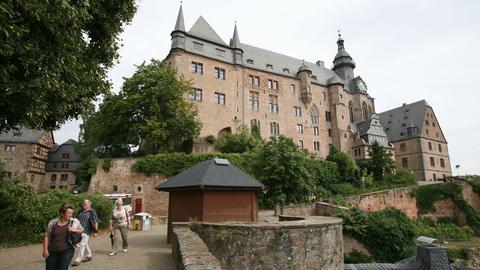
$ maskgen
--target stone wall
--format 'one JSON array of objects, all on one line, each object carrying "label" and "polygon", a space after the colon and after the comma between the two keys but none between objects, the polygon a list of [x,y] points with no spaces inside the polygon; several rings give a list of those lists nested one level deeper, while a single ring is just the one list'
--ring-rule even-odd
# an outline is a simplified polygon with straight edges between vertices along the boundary
[{"label": "stone wall", "polygon": [[207,247],[199,236],[191,231],[189,227],[176,224],[173,230],[172,253],[176,266],[176,269],[181,270],[200,270],[204,269],[213,270],[221,270],[220,264],[216,257],[213,256],[209,251]]},{"label": "stone wall", "polygon": [[343,243],[341,219],[322,217],[310,217],[305,220],[297,221],[270,222],[260,223],[195,223],[191,225],[192,231],[196,232],[205,243],[211,252],[219,261],[222,269],[333,269],[344,269],[343,258]]},{"label": "stone wall", "polygon": [[308,204],[301,204],[284,206],[282,212],[281,210],[282,215],[295,216],[300,216],[307,217],[317,215],[316,207],[316,203],[312,203]]},{"label": "stone wall", "polygon": [[103,160],[99,160],[96,172],[92,177],[89,188],[89,192],[112,193],[132,193],[132,207],[135,211],[135,199],[142,199],[142,211],[147,212],[157,217],[164,217],[168,216],[168,192],[159,192],[153,188],[167,180],[163,175],[153,175],[149,177],[145,176],[144,174],[131,172],[131,166],[135,163],[137,159],[131,158],[127,158],[123,159],[112,159],[112,165],[108,173],[102,169]]}]

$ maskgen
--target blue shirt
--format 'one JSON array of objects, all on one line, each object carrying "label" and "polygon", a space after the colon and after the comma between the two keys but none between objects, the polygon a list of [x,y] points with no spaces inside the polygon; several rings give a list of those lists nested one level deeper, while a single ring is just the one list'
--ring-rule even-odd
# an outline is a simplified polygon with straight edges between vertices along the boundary
[{"label": "blue shirt", "polygon": [[99,220],[95,210],[91,208],[88,211],[81,209],[78,214],[77,217],[80,222],[80,223],[84,229],[84,233],[85,233],[90,236],[93,230],[93,226],[96,222],[98,225]]}]

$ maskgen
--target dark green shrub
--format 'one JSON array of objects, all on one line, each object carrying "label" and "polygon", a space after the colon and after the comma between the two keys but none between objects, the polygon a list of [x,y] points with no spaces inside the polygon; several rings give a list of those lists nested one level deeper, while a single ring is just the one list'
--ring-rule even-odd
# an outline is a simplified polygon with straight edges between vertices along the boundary
[{"label": "dark green shrub", "polygon": [[102,170],[103,168],[104,172],[108,173],[112,165],[112,159],[110,158],[105,158],[103,161],[102,166]]},{"label": "dark green shrub", "polygon": [[357,194],[359,190],[356,188],[350,183],[338,183],[340,184],[335,184],[331,186],[331,190],[333,194],[336,194],[341,195],[347,197],[347,196],[351,196]]},{"label": "dark green shrub", "polygon": [[469,258],[469,253],[467,249],[461,248],[448,248],[448,258],[450,263],[454,263],[457,260],[468,260]]},{"label": "dark green shrub", "polygon": [[403,169],[398,169],[395,174],[392,174],[385,176],[385,182],[387,183],[405,185],[416,185],[417,183],[415,177],[409,170]]},{"label": "dark green shrub", "polygon": [[351,263],[349,264],[358,263],[369,263],[373,262],[373,258],[370,256],[359,251],[355,250],[350,253],[345,255],[344,258],[344,263]]},{"label": "dark green shrub", "polygon": [[422,236],[426,236],[438,239],[449,240],[468,240],[472,237],[474,233],[472,229],[467,226],[463,227],[459,227],[454,224],[450,223],[442,223],[438,221],[434,221],[430,219],[418,219],[413,222],[415,229],[416,237]]}]

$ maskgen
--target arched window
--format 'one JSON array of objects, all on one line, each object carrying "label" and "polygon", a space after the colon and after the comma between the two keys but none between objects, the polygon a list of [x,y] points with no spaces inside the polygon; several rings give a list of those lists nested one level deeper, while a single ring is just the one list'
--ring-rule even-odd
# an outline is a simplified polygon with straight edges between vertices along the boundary
[{"label": "arched window", "polygon": [[312,124],[314,125],[318,125],[319,123],[319,112],[318,107],[314,104],[311,108],[309,112],[311,119]]},{"label": "arched window", "polygon": [[364,101],[362,104],[363,120],[366,121],[367,121],[369,117],[368,112],[367,104]]},{"label": "arched window", "polygon": [[349,105],[349,115],[350,123],[354,123],[354,109],[353,104],[350,100]]},{"label": "arched window", "polygon": [[368,116],[371,117],[373,113],[372,107],[369,105],[368,106]]}]

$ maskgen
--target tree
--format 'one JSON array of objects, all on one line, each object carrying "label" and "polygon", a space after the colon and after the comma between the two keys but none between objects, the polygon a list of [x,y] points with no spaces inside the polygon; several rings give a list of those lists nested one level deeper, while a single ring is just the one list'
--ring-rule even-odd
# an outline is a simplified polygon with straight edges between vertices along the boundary
[{"label": "tree", "polygon": [[315,181],[313,176],[309,170],[308,155],[295,144],[291,138],[281,135],[277,137],[271,137],[269,142],[257,149],[257,155],[252,167],[255,177],[264,184],[267,190],[265,195],[261,195],[260,199],[264,206],[271,207],[275,204],[295,203],[304,202],[312,195],[315,189]]},{"label": "tree", "polygon": [[353,158],[350,154],[342,152],[338,150],[333,146],[332,146],[328,155],[327,160],[330,161],[335,162],[337,165],[339,176],[340,182],[345,182],[358,185],[361,184],[360,177],[360,171]]},{"label": "tree", "polygon": [[367,170],[372,173],[375,180],[378,181],[384,181],[384,176],[393,173],[395,168],[395,164],[392,158],[391,159],[391,154],[386,152],[384,148],[377,142],[375,141],[370,148],[369,153],[370,159],[366,161],[367,163]]},{"label": "tree", "polygon": [[247,126],[243,125],[234,133],[224,133],[220,135],[215,142],[215,146],[223,153],[241,153],[252,150],[260,144],[262,143],[262,139],[258,137],[254,131],[250,132]]},{"label": "tree", "polygon": [[201,124],[196,118],[196,111],[193,104],[185,100],[184,96],[188,94],[192,88],[189,82],[177,76],[176,71],[167,64],[157,60],[152,60],[150,64],[141,64],[131,78],[126,79],[119,94],[107,96],[97,112],[86,118],[82,126],[83,130],[82,140],[85,153],[94,152],[100,157],[115,157],[129,155],[132,147],[139,147],[138,153],[147,154],[178,151],[182,144],[192,139],[199,134]]},{"label": "tree", "polygon": [[119,41],[118,36],[123,30],[123,26],[132,19],[136,11],[135,0],[49,1],[29,1],[7,0],[0,2],[0,132],[22,126],[43,129],[55,129],[67,120],[74,118],[93,110],[93,103],[99,95],[108,93],[110,85],[106,80],[107,70],[118,56]]}]

